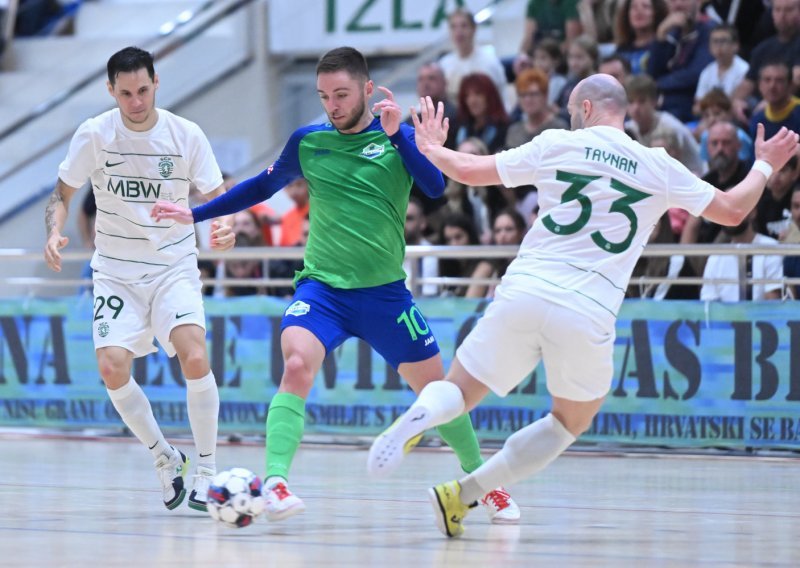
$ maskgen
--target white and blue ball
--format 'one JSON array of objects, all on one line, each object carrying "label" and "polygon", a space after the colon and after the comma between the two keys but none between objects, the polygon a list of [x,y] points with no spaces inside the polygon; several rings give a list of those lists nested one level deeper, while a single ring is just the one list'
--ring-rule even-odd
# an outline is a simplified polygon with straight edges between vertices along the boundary
[{"label": "white and blue ball", "polygon": [[250,525],[256,517],[264,511],[265,503],[262,493],[262,482],[254,473],[244,468],[232,468],[216,475],[212,481],[208,491],[207,504],[208,511],[212,518],[228,527],[241,528]]}]

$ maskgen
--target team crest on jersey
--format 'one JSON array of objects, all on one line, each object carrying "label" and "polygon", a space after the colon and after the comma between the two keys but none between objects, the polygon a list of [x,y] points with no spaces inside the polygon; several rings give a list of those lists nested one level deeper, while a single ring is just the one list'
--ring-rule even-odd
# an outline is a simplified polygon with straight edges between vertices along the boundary
[{"label": "team crest on jersey", "polygon": [[376,143],[371,143],[362,149],[361,155],[369,159],[373,159],[380,156],[384,153],[384,145],[374,144]]},{"label": "team crest on jersey", "polygon": [[310,310],[310,305],[302,301],[296,301],[287,308],[285,315],[297,316],[301,316],[307,314]]},{"label": "team crest on jersey", "polygon": [[105,338],[109,334],[110,330],[110,325],[106,322],[101,322],[98,326],[98,334],[101,338]]},{"label": "team crest on jersey", "polygon": [[172,173],[174,169],[174,163],[171,158],[167,156],[160,159],[158,164],[158,168],[160,175],[164,178],[168,178]]}]

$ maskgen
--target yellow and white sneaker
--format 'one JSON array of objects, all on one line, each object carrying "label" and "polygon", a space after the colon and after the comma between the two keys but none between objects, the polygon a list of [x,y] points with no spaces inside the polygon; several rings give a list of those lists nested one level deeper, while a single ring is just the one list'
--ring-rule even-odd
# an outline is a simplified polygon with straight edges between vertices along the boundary
[{"label": "yellow and white sneaker", "polygon": [[435,486],[428,490],[430,502],[433,508],[436,525],[445,536],[452,538],[460,537],[464,531],[462,521],[471,508],[477,506],[477,502],[470,505],[463,504],[460,499],[461,487],[458,481],[452,481]]}]

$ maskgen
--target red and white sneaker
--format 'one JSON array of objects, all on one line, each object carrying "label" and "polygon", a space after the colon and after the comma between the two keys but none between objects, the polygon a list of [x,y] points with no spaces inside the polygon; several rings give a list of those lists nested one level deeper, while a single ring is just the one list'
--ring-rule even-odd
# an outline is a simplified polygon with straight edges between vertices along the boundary
[{"label": "red and white sneaker", "polygon": [[305,505],[301,499],[293,494],[288,488],[287,484],[283,480],[263,489],[263,494],[265,501],[265,510],[269,521],[279,521],[300,513],[305,512]]},{"label": "red and white sneaker", "polygon": [[519,522],[520,518],[520,509],[508,493],[502,486],[484,495],[480,502],[486,510],[491,522],[495,524],[515,524]]}]

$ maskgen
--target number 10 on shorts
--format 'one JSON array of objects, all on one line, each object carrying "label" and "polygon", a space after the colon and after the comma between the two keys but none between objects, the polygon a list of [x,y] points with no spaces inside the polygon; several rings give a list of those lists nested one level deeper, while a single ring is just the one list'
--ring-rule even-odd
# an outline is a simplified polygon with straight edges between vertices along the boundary
[{"label": "number 10 on shorts", "polygon": [[430,331],[429,327],[424,317],[416,306],[412,306],[409,310],[403,311],[396,321],[397,324],[404,323],[411,337],[412,341],[416,341],[420,337],[427,335]]}]

